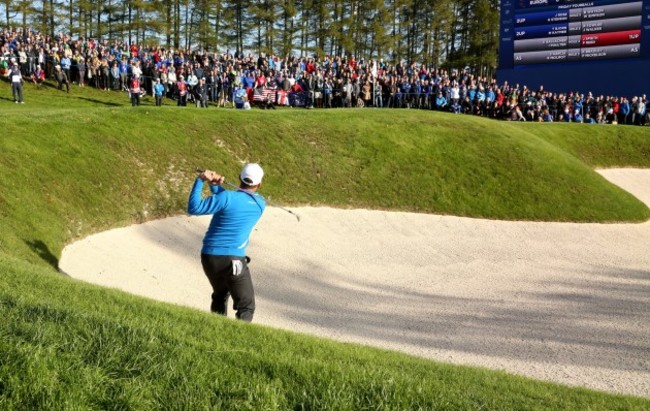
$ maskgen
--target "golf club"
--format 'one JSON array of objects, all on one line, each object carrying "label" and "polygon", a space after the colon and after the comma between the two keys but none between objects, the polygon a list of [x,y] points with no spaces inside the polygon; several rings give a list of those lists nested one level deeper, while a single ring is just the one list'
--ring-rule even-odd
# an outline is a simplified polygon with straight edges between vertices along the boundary
[{"label": "golf club", "polygon": [[[293,215],[296,217],[298,222],[300,222],[300,216],[296,213],[286,208],[276,205],[272,203],[266,198],[262,195],[258,193],[253,194],[257,196],[258,196],[266,202],[267,204],[280,209]],[[224,179],[224,184],[225,184],[232,188],[236,190],[240,190],[240,187],[234,184],[229,181]],[[204,172],[206,170],[201,168],[197,167],[195,171],[200,174]]]}]

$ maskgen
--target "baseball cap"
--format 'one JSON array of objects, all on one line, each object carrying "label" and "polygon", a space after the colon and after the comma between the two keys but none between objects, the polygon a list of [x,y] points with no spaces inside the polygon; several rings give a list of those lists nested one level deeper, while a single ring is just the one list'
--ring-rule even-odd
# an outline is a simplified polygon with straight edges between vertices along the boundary
[{"label": "baseball cap", "polygon": [[260,165],[256,163],[250,163],[245,165],[241,172],[240,176],[240,180],[246,184],[250,186],[254,186],[260,184],[263,178],[264,172]]}]

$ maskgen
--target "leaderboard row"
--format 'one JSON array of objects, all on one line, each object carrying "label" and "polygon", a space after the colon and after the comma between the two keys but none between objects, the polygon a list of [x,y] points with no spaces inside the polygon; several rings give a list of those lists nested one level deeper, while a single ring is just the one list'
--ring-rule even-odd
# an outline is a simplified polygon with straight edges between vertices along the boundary
[{"label": "leaderboard row", "polygon": [[600,33],[575,35],[556,37],[546,37],[520,40],[514,41],[514,52],[523,52],[560,49],[567,48],[594,47],[630,44],[639,44],[641,35],[641,29],[633,30],[619,31]]},{"label": "leaderboard row", "polygon": [[632,16],[640,16],[642,13],[642,1],[635,2],[589,7],[566,9],[561,9],[549,11],[530,12],[521,14],[517,13],[514,20],[515,27],[533,26],[551,24],[566,22],[572,22],[618,18]]},{"label": "leaderboard row", "polygon": [[628,44],[624,45],[615,45],[599,47],[583,47],[563,49],[514,53],[514,65],[535,64],[561,62],[568,62],[598,60],[637,57],[640,55],[640,48],[639,44]]},{"label": "leaderboard row", "polygon": [[579,22],[573,22],[558,24],[551,24],[539,26],[534,26],[520,27],[515,29],[515,41],[536,38],[544,38],[558,36],[565,36],[607,32],[615,32],[641,29],[642,15],[633,16],[611,19],[596,20]]}]

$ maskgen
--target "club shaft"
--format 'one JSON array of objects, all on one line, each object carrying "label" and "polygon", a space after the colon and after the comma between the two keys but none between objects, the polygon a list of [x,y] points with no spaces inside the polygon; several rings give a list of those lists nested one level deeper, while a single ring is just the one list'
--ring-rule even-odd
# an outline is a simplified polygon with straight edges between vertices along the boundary
[{"label": "club shaft", "polygon": [[[272,204],[269,200],[260,194],[255,193],[257,194],[256,195],[260,196],[266,203],[276,208],[278,208],[293,215],[297,218],[298,221],[300,221],[300,216],[296,213],[286,208]],[[223,183],[232,188],[236,190],[240,190],[240,187],[234,184],[229,181],[224,179]],[[205,170],[201,168],[196,168],[195,172],[199,173],[203,173]]]}]

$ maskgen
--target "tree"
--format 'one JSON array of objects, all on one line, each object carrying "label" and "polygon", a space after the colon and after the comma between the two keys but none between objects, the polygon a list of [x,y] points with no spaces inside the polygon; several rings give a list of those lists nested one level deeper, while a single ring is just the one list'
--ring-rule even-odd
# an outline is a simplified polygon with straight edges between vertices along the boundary
[{"label": "tree", "polygon": [[256,22],[255,29],[256,35],[253,44],[254,47],[258,52],[273,53],[274,47],[275,28],[274,24],[279,14],[279,9],[274,0],[260,0],[256,2],[252,2],[249,11],[251,20]]},{"label": "tree", "polygon": [[[13,23],[13,21],[16,17],[18,14],[12,8],[14,5],[14,1],[10,0],[0,0],[0,4],[4,4],[6,27],[10,27]],[[12,16],[12,12],[13,10],[14,14]]]},{"label": "tree", "polygon": [[469,42],[467,54],[472,57],[468,59],[470,65],[478,75],[483,76],[493,75],[493,70],[497,64],[498,37],[494,29],[499,23],[498,4],[497,0],[477,0],[473,8],[473,16],[472,23],[468,29],[469,33]]},{"label": "tree", "polygon": [[24,32],[28,29],[28,22],[34,22],[37,11],[30,0],[20,0],[15,3],[14,9],[21,18],[21,26]]},{"label": "tree", "polygon": [[225,48],[288,55],[297,49],[302,54],[353,55],[357,57],[386,58],[394,63],[404,61],[418,61],[434,67],[461,68],[469,66],[482,76],[491,76],[496,68],[499,27],[499,0],[168,0],[43,0],[34,2],[27,0],[0,0],[0,13],[4,12],[5,25],[37,29],[52,36],[61,29],[72,36],[123,39],[131,43],[163,43],[176,49],[196,47],[210,51]]},{"label": "tree", "polygon": [[243,51],[246,45],[245,40],[249,29],[250,29],[249,11],[251,0],[233,0],[231,1],[224,1],[224,22],[226,26],[225,38],[228,45],[232,46],[240,51]]}]

